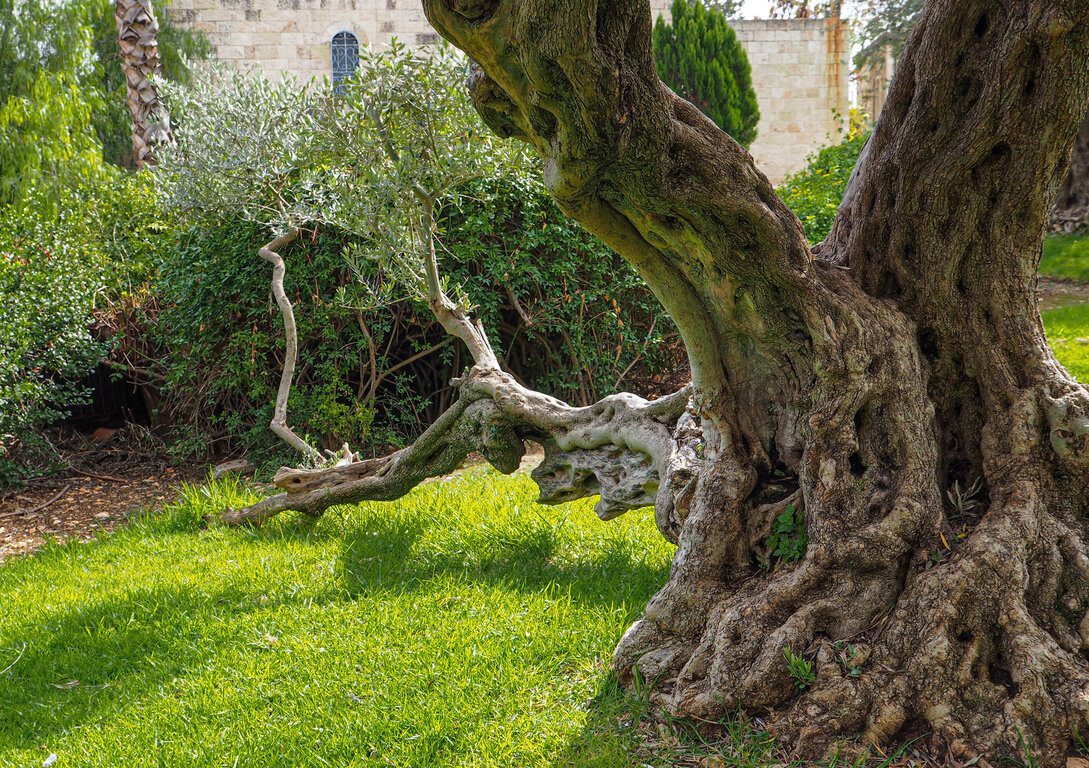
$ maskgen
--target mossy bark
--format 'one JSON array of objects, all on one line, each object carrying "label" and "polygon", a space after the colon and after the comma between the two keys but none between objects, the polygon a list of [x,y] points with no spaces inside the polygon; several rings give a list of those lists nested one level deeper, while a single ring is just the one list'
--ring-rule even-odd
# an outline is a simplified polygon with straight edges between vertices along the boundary
[{"label": "mossy bark", "polygon": [[[635,265],[677,323],[690,355],[694,385],[692,418],[703,448],[659,486],[659,524],[679,541],[671,578],[619,644],[614,663],[624,677],[639,669],[680,712],[713,718],[740,707],[765,716],[772,730],[804,755],[819,756],[834,738],[855,736],[884,745],[925,733],[931,748],[959,756],[1015,754],[1028,742],[1048,766],[1063,766],[1072,735],[1089,731],[1089,394],[1057,364],[1047,346],[1035,298],[1036,269],[1049,210],[1089,103],[1089,8],[1083,0],[933,0],[906,48],[888,100],[828,240],[811,252],[799,224],[743,149],[658,81],[652,57],[650,9],[637,0],[423,0],[430,23],[476,61],[469,88],[482,116],[499,134],[528,140],[545,158],[545,182],[563,208]],[[767,572],[757,567],[755,543],[785,504],[803,505],[810,546],[800,563]],[[815,659],[816,680],[802,691],[793,684],[783,654],[788,646]],[[945,491],[979,480],[978,507],[951,504]],[[836,642],[852,642],[860,674],[851,674],[835,651]]]}]

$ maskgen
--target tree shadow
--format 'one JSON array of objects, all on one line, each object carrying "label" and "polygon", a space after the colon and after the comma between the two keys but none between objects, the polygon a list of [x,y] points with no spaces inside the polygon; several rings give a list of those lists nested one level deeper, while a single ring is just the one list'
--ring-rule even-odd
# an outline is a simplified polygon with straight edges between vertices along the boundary
[{"label": "tree shadow", "polygon": [[123,593],[46,613],[19,627],[5,627],[4,636],[16,648],[27,643],[17,663],[0,676],[0,751],[34,748],[71,728],[108,719],[150,692],[168,690],[175,678],[183,678],[206,666],[215,644],[224,640],[208,630],[207,615],[223,614],[223,626],[237,626],[244,615],[296,604],[318,605],[356,599],[372,593],[407,593],[421,588],[431,578],[446,576],[527,593],[554,589],[571,596],[572,601],[592,606],[623,606],[635,615],[667,579],[669,565],[639,560],[622,540],[607,540],[595,551],[587,549],[575,557],[563,557],[562,523],[515,521],[474,529],[467,539],[449,547],[425,539],[436,522],[427,515],[368,516],[364,521],[313,528],[309,520],[277,530],[248,531],[245,535],[272,547],[280,540],[341,541],[336,582],[318,594],[256,594],[249,583],[225,583],[207,591],[188,586],[130,587]]},{"label": "tree shadow", "polygon": [[53,735],[87,722],[101,721],[151,691],[161,690],[173,680],[204,666],[208,662],[210,642],[202,624],[191,617],[210,612],[222,614],[229,622],[249,613],[274,611],[278,606],[344,599],[343,593],[331,591],[324,595],[271,596],[228,585],[214,593],[201,593],[188,588],[142,588],[90,605],[84,604],[40,618],[36,622],[6,632],[12,643],[26,644],[18,659],[0,678],[0,753],[15,748],[35,748]]},{"label": "tree shadow", "polygon": [[556,528],[550,526],[501,529],[484,533],[486,555],[477,558],[464,551],[438,551],[433,548],[416,548],[428,526],[425,520],[413,517],[401,517],[391,520],[368,520],[366,529],[345,530],[339,566],[342,587],[356,597],[381,590],[398,594],[417,590],[426,581],[445,575],[522,592],[538,592],[544,589],[557,589],[571,596],[572,601],[586,605],[606,605],[627,604],[640,609],[667,581],[670,563],[655,564],[635,559],[620,541],[610,540],[591,556],[573,560],[556,557],[562,545]]}]

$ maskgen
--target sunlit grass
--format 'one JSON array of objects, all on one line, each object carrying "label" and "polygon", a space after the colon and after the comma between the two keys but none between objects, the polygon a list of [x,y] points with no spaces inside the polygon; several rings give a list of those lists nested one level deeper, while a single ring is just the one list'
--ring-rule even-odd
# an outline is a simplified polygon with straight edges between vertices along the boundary
[{"label": "sunlit grass", "polygon": [[246,489],[224,482],[207,489],[189,486],[169,512],[90,546],[57,546],[0,568],[0,670],[15,662],[0,678],[0,765],[36,766],[55,751],[62,765],[283,766],[627,765],[633,737],[622,729],[594,726],[627,708],[607,670],[607,661],[620,635],[666,578],[671,550],[643,512],[603,526],[587,501],[554,508],[538,507],[529,478],[474,473],[419,488],[402,502],[335,510],[311,528],[288,515],[259,532],[195,528],[203,515],[243,499]]},{"label": "sunlit grass", "polygon": [[1089,305],[1081,304],[1064,307],[1044,313],[1043,318],[1049,341],[1057,358],[1073,376],[1083,383],[1089,383]]},{"label": "sunlit grass", "polygon": [[1045,276],[1089,282],[1089,236],[1082,234],[1072,235],[1051,235],[1045,239],[1040,266],[1040,273]]}]

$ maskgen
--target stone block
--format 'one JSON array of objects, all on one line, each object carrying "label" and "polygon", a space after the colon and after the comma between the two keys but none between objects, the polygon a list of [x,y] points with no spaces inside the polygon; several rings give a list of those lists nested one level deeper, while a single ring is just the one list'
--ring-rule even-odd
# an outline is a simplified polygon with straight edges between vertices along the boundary
[{"label": "stone block", "polygon": [[231,21],[234,16],[234,12],[226,9],[218,8],[203,10],[200,15],[201,20],[209,22],[222,23]]},{"label": "stone block", "polygon": [[217,58],[222,61],[234,61],[246,59],[245,52],[242,46],[232,45],[217,45],[216,50]]}]

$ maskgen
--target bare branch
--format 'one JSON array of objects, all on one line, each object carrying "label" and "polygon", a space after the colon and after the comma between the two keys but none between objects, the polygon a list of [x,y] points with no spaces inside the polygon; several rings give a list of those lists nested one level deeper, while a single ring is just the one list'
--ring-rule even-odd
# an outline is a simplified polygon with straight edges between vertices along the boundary
[{"label": "bare branch", "polygon": [[319,463],[324,460],[320,453],[292,430],[287,423],[287,406],[290,393],[297,355],[297,330],[291,302],[286,295],[283,285],[287,265],[276,251],[296,239],[299,233],[297,228],[291,226],[287,231],[261,248],[258,255],[273,265],[273,273],[271,281],[272,290],[283,317],[286,344],[285,359],[276,401],[273,419],[270,424],[272,431],[297,450],[309,458]]},{"label": "bare branch", "polygon": [[600,493],[602,497],[595,510],[606,520],[627,510],[663,502],[663,512],[656,511],[656,519],[670,520],[671,499],[658,499],[657,489],[675,454],[674,427],[689,402],[690,388],[653,402],[628,394],[614,395],[581,409],[525,388],[506,373],[478,366],[458,382],[460,397],[414,444],[389,456],[322,470],[281,469],[272,482],[284,492],[244,509],[226,514],[220,519],[224,524],[257,523],[281,511],[291,509],[315,515],[332,506],[370,500],[398,499],[423,480],[455,470],[470,452],[479,450],[496,469],[507,474],[519,468],[526,438],[543,444],[546,458],[532,475],[541,489],[540,502],[553,504]]},{"label": "bare branch", "polygon": [[461,306],[450,299],[442,289],[438,268],[435,244],[435,231],[437,223],[435,217],[434,202],[433,198],[424,198],[423,203],[424,207],[427,244],[427,254],[425,260],[425,277],[429,305],[436,318],[448,333],[462,340],[468,348],[477,366],[487,369],[499,370],[498,360],[481,323],[470,318]]}]

